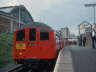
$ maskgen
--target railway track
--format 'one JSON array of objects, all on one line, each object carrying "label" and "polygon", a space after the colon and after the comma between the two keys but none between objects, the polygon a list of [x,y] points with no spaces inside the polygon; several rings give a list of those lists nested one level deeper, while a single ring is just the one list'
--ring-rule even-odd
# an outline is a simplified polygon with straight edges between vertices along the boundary
[{"label": "railway track", "polygon": [[20,65],[16,65],[5,72],[18,72],[22,70],[23,69],[23,65],[21,63]]},{"label": "railway track", "polygon": [[31,68],[31,66],[22,64],[18,65],[17,65],[7,70],[6,72],[33,72]]},{"label": "railway track", "polygon": [[34,67],[30,64],[25,65],[21,64],[19,65],[17,65],[13,67],[6,71],[7,72],[53,72],[49,70],[47,70],[47,68],[42,69],[34,66]]}]

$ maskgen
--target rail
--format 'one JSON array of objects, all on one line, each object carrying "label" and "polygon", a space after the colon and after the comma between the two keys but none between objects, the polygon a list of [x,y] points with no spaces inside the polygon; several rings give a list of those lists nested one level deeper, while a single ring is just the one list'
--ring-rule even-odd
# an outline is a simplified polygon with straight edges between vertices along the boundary
[{"label": "rail", "polygon": [[23,69],[23,65],[21,64],[19,65],[17,65],[13,67],[6,71],[7,72],[17,72]]}]

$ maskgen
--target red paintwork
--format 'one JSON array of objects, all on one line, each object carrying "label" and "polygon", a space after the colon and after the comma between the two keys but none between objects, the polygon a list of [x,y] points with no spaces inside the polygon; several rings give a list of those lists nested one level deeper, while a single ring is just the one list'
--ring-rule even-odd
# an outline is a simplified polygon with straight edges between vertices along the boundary
[{"label": "red paintwork", "polygon": [[[14,33],[14,38],[13,53],[13,58],[15,59],[19,59],[17,60],[22,59],[32,58],[37,59],[53,59],[57,57],[57,55],[58,49],[63,48],[64,45],[62,40],[60,40],[57,42],[56,43],[55,35],[54,31],[46,28],[36,27],[37,26],[34,26],[25,28],[24,27],[25,31],[25,41],[16,41],[16,35],[17,31],[19,31],[19,29],[16,31]],[[40,40],[40,31],[39,33],[40,29],[43,29],[48,31],[49,33],[49,40],[43,41]],[[35,41],[29,41],[29,29],[31,28],[36,28],[37,29],[36,34],[37,34],[36,37],[37,40]],[[25,43],[26,45],[26,49],[19,49],[21,50],[17,49],[16,48],[16,43]],[[37,44],[33,46],[32,45],[28,45],[28,43],[33,43]],[[18,54],[21,52],[22,52],[22,55]],[[56,48],[57,47],[59,48]]]}]

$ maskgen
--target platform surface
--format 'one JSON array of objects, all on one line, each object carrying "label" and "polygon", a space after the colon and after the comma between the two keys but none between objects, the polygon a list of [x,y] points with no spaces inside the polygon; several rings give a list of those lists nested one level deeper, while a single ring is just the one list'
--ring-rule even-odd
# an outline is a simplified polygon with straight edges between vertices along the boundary
[{"label": "platform surface", "polygon": [[64,48],[60,51],[56,64],[54,71],[55,72],[73,72],[72,58],[71,53],[68,47]]},{"label": "platform surface", "polygon": [[96,49],[83,47],[75,46],[70,46],[63,48],[60,52],[58,57],[54,71],[55,72],[96,72]]}]

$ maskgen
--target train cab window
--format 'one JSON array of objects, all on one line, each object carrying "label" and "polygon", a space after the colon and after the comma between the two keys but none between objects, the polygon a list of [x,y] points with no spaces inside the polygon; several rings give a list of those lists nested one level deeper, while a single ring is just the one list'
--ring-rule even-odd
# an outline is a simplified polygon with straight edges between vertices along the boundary
[{"label": "train cab window", "polygon": [[33,28],[29,30],[29,40],[32,41],[32,40],[36,40],[36,30],[37,29]]},{"label": "train cab window", "polygon": [[49,40],[49,32],[45,30],[40,30],[40,40]]},{"label": "train cab window", "polygon": [[25,39],[25,30],[21,30],[17,32],[16,35],[16,41],[24,41]]}]

